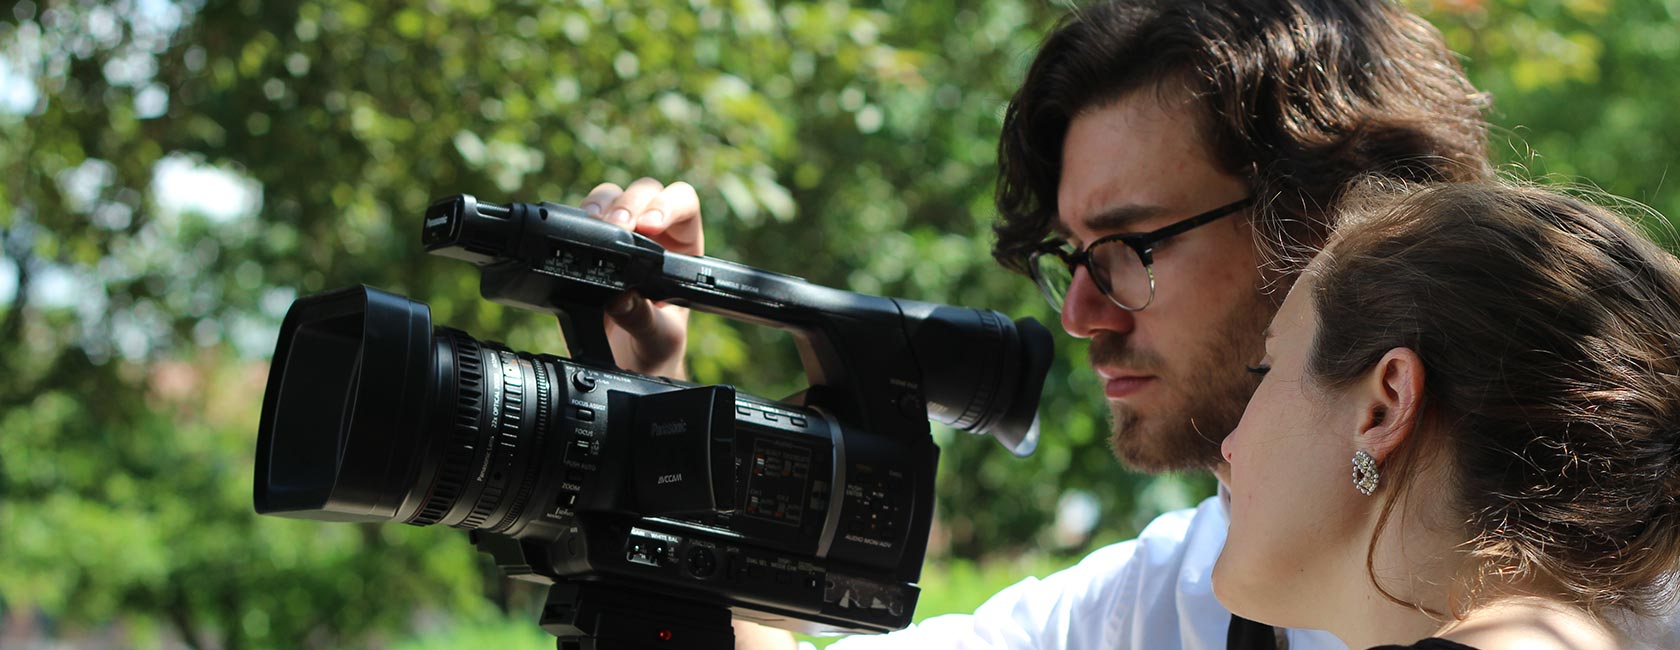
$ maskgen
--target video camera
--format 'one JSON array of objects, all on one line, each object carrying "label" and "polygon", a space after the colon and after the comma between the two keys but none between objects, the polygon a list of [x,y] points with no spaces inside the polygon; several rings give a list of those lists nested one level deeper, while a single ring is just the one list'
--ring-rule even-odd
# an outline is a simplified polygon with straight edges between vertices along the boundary
[{"label": "video camera", "polygon": [[[462,194],[435,202],[425,213],[422,240],[428,252],[471,262],[481,269],[481,294],[489,300],[558,316],[572,358],[519,352],[431,322],[428,305],[361,285],[298,299],[283,320],[266,388],[258,437],[254,501],[258,513],[328,521],[440,524],[469,529],[472,541],[512,577],[552,585],[541,621],[563,648],[732,648],[731,616],[810,633],[891,631],[910,623],[931,520],[937,454],[927,420],[994,437],[1017,456],[1031,454],[1037,439],[1037,403],[1051,357],[1050,334],[1032,318],[1012,322],[997,312],[850,293],[726,261],[667,252],[652,240],[553,203],[495,205]],[[603,305],[632,288],[644,296],[793,332],[810,388],[780,401],[739,394],[731,386],[698,384],[625,372],[615,365],[604,330]]]}]

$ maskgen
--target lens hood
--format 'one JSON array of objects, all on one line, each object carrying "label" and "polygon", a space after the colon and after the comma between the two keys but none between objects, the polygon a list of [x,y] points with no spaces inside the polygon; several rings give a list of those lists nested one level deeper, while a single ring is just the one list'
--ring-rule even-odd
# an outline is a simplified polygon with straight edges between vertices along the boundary
[{"label": "lens hood", "polygon": [[361,285],[297,300],[282,323],[262,405],[255,470],[254,501],[258,513],[331,521],[386,521],[393,518],[414,482],[419,458],[426,458],[426,440],[413,439],[424,427],[433,352],[430,312],[427,305]]}]

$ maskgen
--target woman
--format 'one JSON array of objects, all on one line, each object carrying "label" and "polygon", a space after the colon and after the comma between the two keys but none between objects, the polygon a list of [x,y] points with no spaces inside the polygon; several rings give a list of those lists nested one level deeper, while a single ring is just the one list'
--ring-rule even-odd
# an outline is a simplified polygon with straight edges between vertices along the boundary
[{"label": "woman", "polygon": [[1264,357],[1252,370],[1265,375],[1239,426],[1222,446],[1231,468],[1231,523],[1228,541],[1214,571],[1215,594],[1239,616],[1279,626],[1327,629],[1353,648],[1479,649],[1630,648],[1639,616],[1669,606],[1680,532],[1680,264],[1608,210],[1537,188],[1468,183],[1353,201],[1324,251],[1306,267],[1271,324]]}]

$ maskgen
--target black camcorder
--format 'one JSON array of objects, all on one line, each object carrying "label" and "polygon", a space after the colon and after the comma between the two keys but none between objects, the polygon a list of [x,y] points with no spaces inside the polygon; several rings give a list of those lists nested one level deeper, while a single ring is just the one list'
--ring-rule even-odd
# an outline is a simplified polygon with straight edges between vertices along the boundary
[{"label": "black camcorder", "polygon": [[[427,305],[369,287],[352,287],[297,299],[283,320],[269,375],[258,433],[254,502],[258,513],[327,521],[444,524],[460,528],[510,576],[552,586],[540,621],[563,648],[732,648],[731,616],[810,633],[891,631],[911,622],[931,520],[937,453],[928,420],[995,438],[1016,455],[1031,454],[1037,439],[1037,404],[1052,354],[1048,330],[1031,318],[1012,322],[998,312],[851,293],[722,260],[670,253],[651,240],[554,203],[494,205],[460,194],[433,203],[425,214],[421,239],[429,252],[478,265],[485,299],[558,316],[572,358],[522,352],[432,323]],[[604,306],[625,291],[792,332],[810,385],[782,401],[620,370],[604,335]]]}]

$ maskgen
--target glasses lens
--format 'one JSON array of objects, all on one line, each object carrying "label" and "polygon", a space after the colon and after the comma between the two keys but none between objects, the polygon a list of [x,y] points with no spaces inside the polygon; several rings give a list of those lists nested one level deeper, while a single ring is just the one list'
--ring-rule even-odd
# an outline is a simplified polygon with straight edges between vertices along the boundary
[{"label": "glasses lens", "polygon": [[1093,278],[1110,298],[1122,307],[1135,310],[1147,306],[1152,297],[1152,282],[1149,271],[1132,247],[1121,241],[1109,241],[1090,251],[1092,262],[1099,272],[1093,274]]},{"label": "glasses lens", "polygon": [[1064,304],[1065,298],[1072,281],[1072,276],[1066,263],[1061,257],[1051,252],[1042,251],[1033,254],[1029,259],[1033,277],[1043,295],[1055,311],[1060,312]]}]

